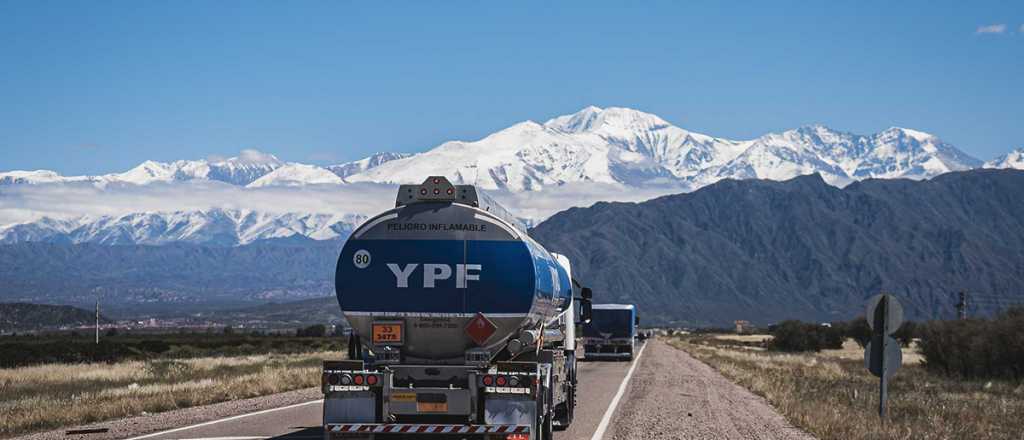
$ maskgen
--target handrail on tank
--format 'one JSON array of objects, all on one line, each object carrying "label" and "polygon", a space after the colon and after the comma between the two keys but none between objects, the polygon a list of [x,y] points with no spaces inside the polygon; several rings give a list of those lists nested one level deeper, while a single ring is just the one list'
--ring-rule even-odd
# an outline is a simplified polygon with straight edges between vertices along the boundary
[{"label": "handrail on tank", "polygon": [[471,206],[482,210],[510,224],[524,234],[527,230],[526,225],[488,195],[472,185],[453,185],[445,176],[430,176],[422,184],[416,185],[405,184],[400,186],[396,199],[395,208],[412,204],[421,203],[452,202]]}]

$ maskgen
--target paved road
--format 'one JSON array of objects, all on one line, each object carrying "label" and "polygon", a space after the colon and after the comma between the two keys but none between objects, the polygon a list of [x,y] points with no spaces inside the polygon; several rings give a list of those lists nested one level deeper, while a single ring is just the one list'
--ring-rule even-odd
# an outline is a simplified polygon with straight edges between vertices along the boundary
[{"label": "paved road", "polygon": [[[273,439],[278,440],[322,440],[321,424],[322,405],[319,400],[254,415],[230,419],[186,429],[145,437],[145,440],[180,440],[184,439],[251,440]],[[578,404],[574,421],[570,429],[556,433],[555,440],[590,440],[632,364],[628,362],[582,362],[580,366]]]},{"label": "paved road", "polygon": [[[793,427],[761,398],[732,383],[708,366],[659,340],[651,340],[643,350],[639,362],[590,362],[581,364],[579,377],[580,385],[576,418],[570,429],[555,434],[556,440],[712,439],[812,439],[809,435]],[[222,403],[200,408],[191,408],[97,424],[88,427],[107,428],[103,433],[70,435],[64,430],[31,435],[23,440],[118,440],[132,438],[136,440],[322,440],[321,402],[316,399],[320,390],[312,388],[267,397]],[[139,437],[132,435],[175,428]],[[631,380],[623,382],[630,373]]]}]

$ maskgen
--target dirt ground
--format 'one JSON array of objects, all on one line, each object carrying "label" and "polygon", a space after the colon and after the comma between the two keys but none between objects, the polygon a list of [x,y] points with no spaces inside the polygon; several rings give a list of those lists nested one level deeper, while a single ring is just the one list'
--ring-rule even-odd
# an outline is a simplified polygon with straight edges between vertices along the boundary
[{"label": "dirt ground", "polygon": [[731,382],[706,364],[696,360],[684,351],[676,349],[656,339],[651,341],[615,419],[609,437],[616,440],[651,439],[813,439],[810,435],[791,425],[762,398]]}]

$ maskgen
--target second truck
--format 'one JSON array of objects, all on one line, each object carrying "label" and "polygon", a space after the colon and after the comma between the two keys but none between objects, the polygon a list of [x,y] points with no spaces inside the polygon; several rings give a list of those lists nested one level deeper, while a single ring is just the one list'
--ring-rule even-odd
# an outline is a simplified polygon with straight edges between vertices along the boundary
[{"label": "second truck", "polygon": [[570,263],[564,256],[549,252],[526,234],[526,229],[516,218],[472,185],[452,185],[446,178],[430,177],[421,185],[401,185],[394,208],[370,219],[352,233],[341,251],[336,270],[336,292],[341,309],[352,329],[348,360],[325,361],[322,376],[325,439],[363,439],[434,435],[460,439],[549,440],[553,430],[567,427],[573,420],[577,384],[576,325],[590,316],[590,291],[573,279]]},{"label": "second truck", "polygon": [[582,339],[584,346],[584,357],[588,360],[604,360],[608,359],[627,360],[632,360],[637,347],[639,319],[635,304],[593,304],[592,319],[583,326]]}]

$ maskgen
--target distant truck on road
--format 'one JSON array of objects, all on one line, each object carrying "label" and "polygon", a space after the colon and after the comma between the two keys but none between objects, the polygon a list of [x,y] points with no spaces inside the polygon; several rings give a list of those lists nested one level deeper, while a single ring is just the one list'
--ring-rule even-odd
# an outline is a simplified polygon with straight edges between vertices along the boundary
[{"label": "distant truck on road", "polygon": [[401,185],[394,208],[371,218],[353,232],[342,249],[336,268],[336,291],[341,310],[353,329],[349,341],[349,360],[325,361],[322,374],[324,440],[433,435],[462,439],[549,440],[554,429],[567,427],[573,420],[577,382],[576,325],[589,318],[591,291],[574,280],[568,258],[547,251],[525,233],[526,228],[504,209],[472,185],[454,185],[438,175],[419,185]]},{"label": "distant truck on road", "polygon": [[617,359],[631,360],[635,352],[638,333],[637,329],[639,322],[635,305],[629,304],[593,304],[592,309],[592,314],[590,322],[583,325],[584,358],[588,360]]}]

